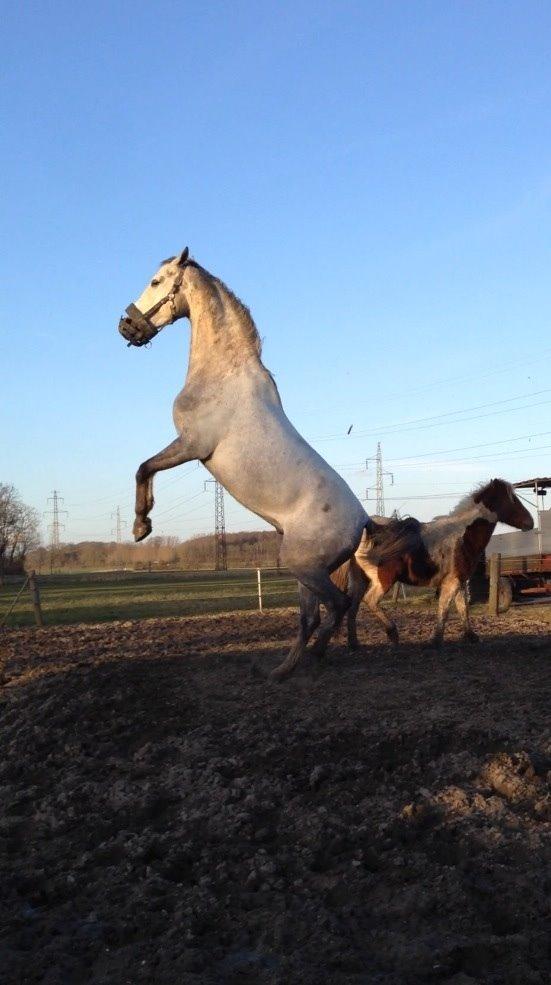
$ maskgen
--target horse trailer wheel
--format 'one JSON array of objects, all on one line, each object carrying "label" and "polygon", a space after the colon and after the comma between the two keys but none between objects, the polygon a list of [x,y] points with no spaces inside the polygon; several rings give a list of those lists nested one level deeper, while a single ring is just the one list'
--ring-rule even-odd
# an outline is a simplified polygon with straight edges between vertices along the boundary
[{"label": "horse trailer wheel", "polygon": [[501,576],[499,579],[498,594],[498,605],[500,613],[508,610],[513,600],[513,585],[511,579],[505,576]]}]

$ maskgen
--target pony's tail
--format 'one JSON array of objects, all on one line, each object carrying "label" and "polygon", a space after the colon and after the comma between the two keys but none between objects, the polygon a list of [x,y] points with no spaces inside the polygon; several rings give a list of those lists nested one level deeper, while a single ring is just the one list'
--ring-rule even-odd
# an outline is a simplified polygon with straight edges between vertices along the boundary
[{"label": "pony's tail", "polygon": [[340,590],[345,593],[348,591],[350,566],[351,566],[351,559],[349,559],[332,572],[330,576],[333,583]]},{"label": "pony's tail", "polygon": [[368,560],[373,564],[384,564],[400,557],[418,547],[421,541],[421,523],[412,516],[402,520],[390,520],[385,523],[378,523],[372,519],[368,520],[358,548],[355,556]]}]

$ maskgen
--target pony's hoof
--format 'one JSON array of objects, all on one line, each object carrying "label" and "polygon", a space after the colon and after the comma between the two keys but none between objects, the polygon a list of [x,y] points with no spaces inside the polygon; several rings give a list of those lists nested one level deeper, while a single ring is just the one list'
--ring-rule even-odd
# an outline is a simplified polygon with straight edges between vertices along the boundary
[{"label": "pony's hoof", "polygon": [[441,649],[442,645],[442,639],[437,637],[438,638],[433,638],[428,641],[426,645],[427,648],[433,650],[437,650]]},{"label": "pony's hoof", "polygon": [[395,629],[387,632],[388,642],[393,645],[399,645],[399,636],[398,631]]},{"label": "pony's hoof", "polygon": [[275,683],[279,683],[282,681],[292,673],[292,669],[287,668],[283,663],[272,670],[269,675],[269,680]]},{"label": "pony's hoof", "polygon": [[465,633],[463,637],[464,641],[471,644],[476,644],[480,642],[480,638],[478,634],[472,630]]},{"label": "pony's hoof", "polygon": [[152,523],[149,517],[144,520],[136,519],[133,526],[133,533],[135,541],[139,542],[146,538],[152,532]]}]

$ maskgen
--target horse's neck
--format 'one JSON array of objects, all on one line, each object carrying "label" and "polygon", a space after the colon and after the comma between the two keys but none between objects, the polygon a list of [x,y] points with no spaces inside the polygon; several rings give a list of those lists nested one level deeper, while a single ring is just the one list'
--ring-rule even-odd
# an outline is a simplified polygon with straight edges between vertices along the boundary
[{"label": "horse's neck", "polygon": [[477,520],[484,520],[495,527],[498,518],[496,513],[481,501],[476,502],[472,496],[469,496],[464,502],[460,503],[453,512],[449,515],[449,519],[465,525],[465,528]]},{"label": "horse's neck", "polygon": [[476,517],[466,528],[462,540],[465,545],[474,553],[481,554],[488,544],[495,529],[496,523],[489,520],[483,517]]},{"label": "horse's neck", "polygon": [[423,536],[426,542],[438,543],[448,538],[459,539],[463,537],[470,526],[480,520],[487,524],[489,529],[488,540],[489,540],[497,522],[497,516],[481,502],[475,503],[472,497],[468,497],[465,501],[461,503],[449,514],[437,517],[423,525]]},{"label": "horse's neck", "polygon": [[191,329],[189,372],[195,374],[199,373],[211,376],[227,376],[250,361],[260,362],[259,354],[260,346],[258,335],[251,317],[243,306],[222,283],[203,270],[194,270],[192,287],[188,294],[189,314]]}]

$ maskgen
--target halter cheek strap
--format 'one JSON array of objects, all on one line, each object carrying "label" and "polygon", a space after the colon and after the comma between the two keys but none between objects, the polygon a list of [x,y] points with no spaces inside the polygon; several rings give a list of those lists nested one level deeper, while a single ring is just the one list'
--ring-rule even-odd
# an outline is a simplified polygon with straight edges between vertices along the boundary
[{"label": "halter cheek strap", "polygon": [[160,329],[150,322],[150,318],[168,302],[170,302],[172,311],[172,322],[176,317],[176,309],[174,301],[176,294],[180,291],[183,278],[184,270],[182,269],[180,274],[175,280],[169,293],[145,312],[141,312],[132,302],[125,310],[127,317],[120,320],[119,330],[123,337],[127,339],[128,345],[142,346],[146,344],[159,333]]}]

